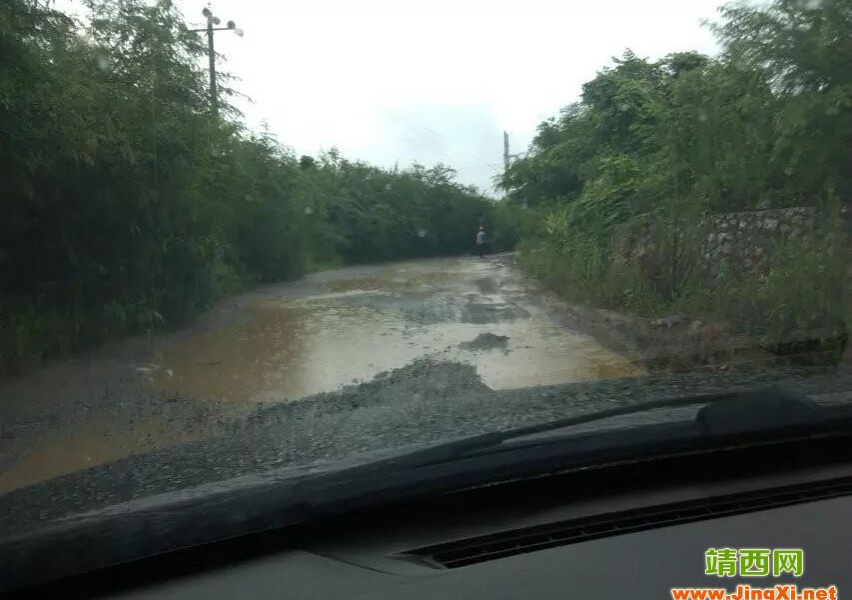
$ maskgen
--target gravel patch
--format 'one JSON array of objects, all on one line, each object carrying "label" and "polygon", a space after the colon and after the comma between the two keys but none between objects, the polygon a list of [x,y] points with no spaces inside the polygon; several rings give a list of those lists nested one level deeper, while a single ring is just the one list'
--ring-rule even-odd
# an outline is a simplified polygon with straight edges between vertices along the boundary
[{"label": "gravel patch", "polygon": [[516,390],[493,391],[483,384],[470,365],[420,359],[400,369],[381,374],[371,381],[292,402],[256,408],[242,419],[224,423],[220,432],[209,438],[132,457],[0,495],[0,535],[48,519],[53,519],[155,494],[178,491],[189,487],[264,472],[274,468],[313,464],[326,461],[351,460],[358,455],[523,426],[663,397],[740,390],[783,382],[796,392],[813,394],[824,388],[833,402],[848,383],[838,386],[832,373],[822,369],[776,371],[761,373],[666,374]]}]

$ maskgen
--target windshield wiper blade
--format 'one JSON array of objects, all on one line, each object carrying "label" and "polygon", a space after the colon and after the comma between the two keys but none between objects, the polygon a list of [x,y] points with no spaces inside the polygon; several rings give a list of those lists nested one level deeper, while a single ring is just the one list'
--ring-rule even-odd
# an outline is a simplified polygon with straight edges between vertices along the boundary
[{"label": "windshield wiper blade", "polygon": [[420,467],[455,460],[479,451],[492,449],[507,441],[565,428],[596,422],[615,417],[648,412],[656,409],[701,406],[696,419],[708,434],[720,435],[781,429],[794,426],[807,426],[823,420],[820,408],[811,399],[791,394],[775,387],[741,392],[730,392],[660,399],[591,412],[537,424],[482,434],[433,446],[387,460],[385,464],[399,468]]},{"label": "windshield wiper blade", "polygon": [[[737,434],[779,429],[792,425],[824,423],[839,413],[775,388],[750,392],[704,395],[662,399],[618,407],[445,443],[395,458],[389,458],[340,470],[293,477],[266,477],[249,487],[216,486],[202,495],[179,493],[141,500],[139,507],[123,506],[48,523],[43,530],[19,532],[0,540],[0,590],[4,591],[27,584],[39,577],[33,565],[53,562],[65,566],[62,575],[71,575],[112,564],[118,564],[174,550],[301,523],[324,514],[335,514],[427,493],[460,488],[486,481],[504,480],[507,473],[518,477],[540,468],[544,454],[567,456],[564,448],[556,452],[548,448],[521,446],[530,452],[519,451],[517,456],[490,456],[489,450],[508,440],[610,418],[664,408],[702,406],[690,424],[688,434]],[[585,464],[589,459],[589,445],[577,457],[571,449],[573,464]],[[663,438],[670,433],[664,428],[651,431],[653,443],[671,441]],[[841,425],[849,426],[849,407],[843,407]],[[613,437],[629,437],[613,431],[602,444],[611,444]],[[103,540],[129,540],[133,543],[109,544]],[[506,450],[521,450],[513,443]],[[605,447],[592,448],[596,454]]]}]

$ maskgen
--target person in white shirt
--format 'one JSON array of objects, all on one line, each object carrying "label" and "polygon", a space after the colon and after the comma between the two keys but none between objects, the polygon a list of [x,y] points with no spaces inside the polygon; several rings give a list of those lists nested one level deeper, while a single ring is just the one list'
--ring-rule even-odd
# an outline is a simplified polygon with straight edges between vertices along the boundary
[{"label": "person in white shirt", "polygon": [[487,250],[487,245],[485,227],[480,224],[479,230],[476,235],[476,250],[479,257],[482,258]]}]

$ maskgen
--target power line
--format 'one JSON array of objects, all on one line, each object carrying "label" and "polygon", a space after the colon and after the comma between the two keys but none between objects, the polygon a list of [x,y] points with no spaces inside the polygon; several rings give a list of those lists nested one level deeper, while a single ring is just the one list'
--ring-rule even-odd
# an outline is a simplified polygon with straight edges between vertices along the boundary
[{"label": "power line", "polygon": [[463,169],[469,170],[474,169],[479,170],[485,167],[492,169],[500,169],[499,165],[482,161],[461,164],[453,157],[439,149],[425,145],[417,141],[406,138],[400,138],[400,141],[410,146],[419,148],[426,151],[439,155],[448,161],[448,166],[458,170]]},{"label": "power line", "polygon": [[[416,134],[440,139],[446,144],[451,146],[450,153],[463,155],[477,162],[481,161],[483,157],[475,155],[467,151],[458,148],[459,142],[440,133],[425,125],[415,124],[400,115],[398,110],[390,107],[381,107],[382,112],[392,119]],[[446,152],[433,148],[433,150],[442,154],[450,160],[456,160],[449,156]]]},{"label": "power line", "polygon": [[[400,115],[398,109],[390,107],[380,107],[386,113],[391,113],[391,117],[402,123],[408,123],[411,127],[415,126],[411,122]],[[446,142],[450,142],[451,140],[439,132],[437,132],[425,125],[417,124],[417,128],[422,130],[420,132],[442,139]]]}]

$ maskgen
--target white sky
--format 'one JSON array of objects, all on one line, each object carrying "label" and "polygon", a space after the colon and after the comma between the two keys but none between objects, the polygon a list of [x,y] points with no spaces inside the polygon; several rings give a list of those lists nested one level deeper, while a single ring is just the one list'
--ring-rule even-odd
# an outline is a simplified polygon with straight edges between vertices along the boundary
[{"label": "white sky", "polygon": [[[638,55],[655,59],[670,52],[694,49],[713,55],[717,49],[711,33],[700,24],[703,18],[715,19],[720,0],[460,0],[214,0],[213,12],[225,22],[231,18],[246,32],[242,38],[226,31],[216,33],[216,47],[228,60],[219,67],[241,78],[236,87],[253,101],[238,103],[250,127],[257,128],[263,120],[280,141],[301,154],[312,154],[335,146],[346,156],[385,166],[443,162],[457,168],[460,180],[490,190],[493,176],[502,169],[502,131],[509,131],[512,153],[525,151],[539,122],[578,98],[582,84],[628,46]],[[204,0],[175,0],[190,23],[203,24]]]}]

